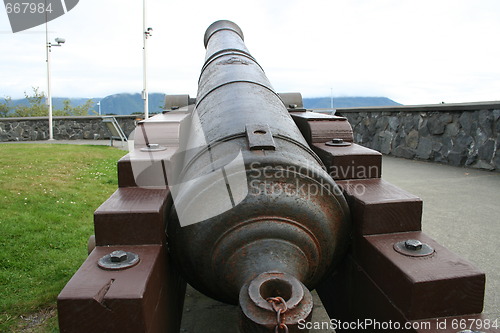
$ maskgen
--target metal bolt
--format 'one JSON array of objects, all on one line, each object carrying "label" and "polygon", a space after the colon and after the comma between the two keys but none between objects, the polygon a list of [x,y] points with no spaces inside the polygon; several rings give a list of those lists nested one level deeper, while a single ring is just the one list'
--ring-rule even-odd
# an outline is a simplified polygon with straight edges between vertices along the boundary
[{"label": "metal bolt", "polygon": [[421,249],[423,244],[418,240],[412,239],[410,239],[405,241],[405,248],[409,250],[416,251]]},{"label": "metal bolt", "polygon": [[332,141],[332,143],[336,144],[340,144],[344,143],[344,140],[340,138],[333,138]]},{"label": "metal bolt", "polygon": [[141,151],[150,152],[162,151],[167,149],[168,148],[160,145],[161,144],[153,143],[148,143],[146,146],[146,147],[141,148]]},{"label": "metal bolt", "polygon": [[127,260],[127,254],[125,251],[119,250],[117,250],[110,253],[110,258],[111,262],[122,262],[126,260]]},{"label": "metal bolt", "polygon": [[298,108],[296,107],[299,105],[296,104],[289,104],[289,108],[292,109]]}]

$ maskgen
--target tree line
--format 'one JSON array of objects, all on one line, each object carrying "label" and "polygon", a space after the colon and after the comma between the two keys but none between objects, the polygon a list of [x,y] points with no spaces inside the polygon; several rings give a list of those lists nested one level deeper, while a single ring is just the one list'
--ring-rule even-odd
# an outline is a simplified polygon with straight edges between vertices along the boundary
[{"label": "tree line", "polygon": [[[25,97],[29,105],[19,104],[11,107],[11,97],[5,97],[3,102],[0,102],[0,117],[44,117],[48,116],[48,105],[45,103],[46,99],[45,93],[38,88],[32,87],[33,92],[30,94],[24,92]],[[67,99],[63,101],[63,109],[53,109],[53,116],[87,116],[90,110],[93,106],[93,100],[91,99],[87,100],[82,106],[71,106],[71,101]]]}]

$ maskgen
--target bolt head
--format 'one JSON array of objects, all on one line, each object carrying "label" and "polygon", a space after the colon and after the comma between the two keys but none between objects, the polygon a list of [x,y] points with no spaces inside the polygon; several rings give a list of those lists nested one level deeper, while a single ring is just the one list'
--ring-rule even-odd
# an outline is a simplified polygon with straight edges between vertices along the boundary
[{"label": "bolt head", "polygon": [[334,138],[333,140],[332,138],[332,143],[336,144],[340,144],[344,143],[344,140],[340,138]]},{"label": "bolt head", "polygon": [[405,248],[409,250],[416,251],[421,249],[422,247],[422,242],[421,242],[418,240],[412,239],[410,239],[405,241]]},{"label": "bolt head", "polygon": [[126,260],[127,260],[127,254],[125,251],[119,250],[115,250],[117,251],[113,251],[110,255],[110,258],[111,262],[122,262]]}]

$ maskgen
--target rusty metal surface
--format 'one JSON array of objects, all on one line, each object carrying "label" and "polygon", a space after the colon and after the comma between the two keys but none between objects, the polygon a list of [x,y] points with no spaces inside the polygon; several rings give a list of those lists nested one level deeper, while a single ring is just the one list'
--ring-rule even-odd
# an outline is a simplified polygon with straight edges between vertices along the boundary
[{"label": "rusty metal surface", "polygon": [[407,239],[409,240],[400,241],[394,244],[393,246],[396,251],[404,255],[412,257],[423,257],[432,255],[434,253],[434,249],[430,246],[417,240],[411,239]]},{"label": "rusty metal surface", "polygon": [[242,287],[239,297],[240,309],[240,321],[239,323],[241,332],[309,332],[305,329],[299,330],[299,324],[309,322],[312,316],[313,306],[312,296],[307,288],[299,281],[292,276],[286,274],[274,272],[266,272],[261,274]]},{"label": "rusty metal surface", "polygon": [[246,124],[246,133],[250,150],[276,150],[276,145],[273,138],[272,133],[270,129],[268,124]]},{"label": "rusty metal surface", "polygon": [[123,251],[124,250],[116,250],[102,257],[98,261],[98,266],[103,269],[108,270],[118,270],[127,269],[132,267],[138,264],[141,258],[136,253]]}]

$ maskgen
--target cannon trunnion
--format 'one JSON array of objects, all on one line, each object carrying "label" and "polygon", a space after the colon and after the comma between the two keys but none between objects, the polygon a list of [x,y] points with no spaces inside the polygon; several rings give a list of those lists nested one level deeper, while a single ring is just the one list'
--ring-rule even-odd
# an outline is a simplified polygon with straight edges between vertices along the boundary
[{"label": "cannon trunnion", "polygon": [[276,94],[260,66],[245,47],[242,30],[231,21],[217,21],[208,28],[204,37],[206,56],[201,72],[196,100],[187,95],[167,96],[165,112],[140,123],[134,133],[135,149],[118,162],[119,188],[94,214],[96,248],[58,296],[59,323],[62,332],[179,332],[186,281],[205,294],[220,301],[240,305],[240,332],[305,332],[309,331],[313,305],[310,290],[316,289],[331,318],[345,322],[368,318],[381,322],[394,321],[406,327],[408,332],[421,332],[411,323],[443,317],[481,318],[484,290],[484,274],[437,243],[421,232],[422,200],[382,180],[380,153],[353,143],[352,129],[346,118],[307,111],[303,107],[300,94]]}]

